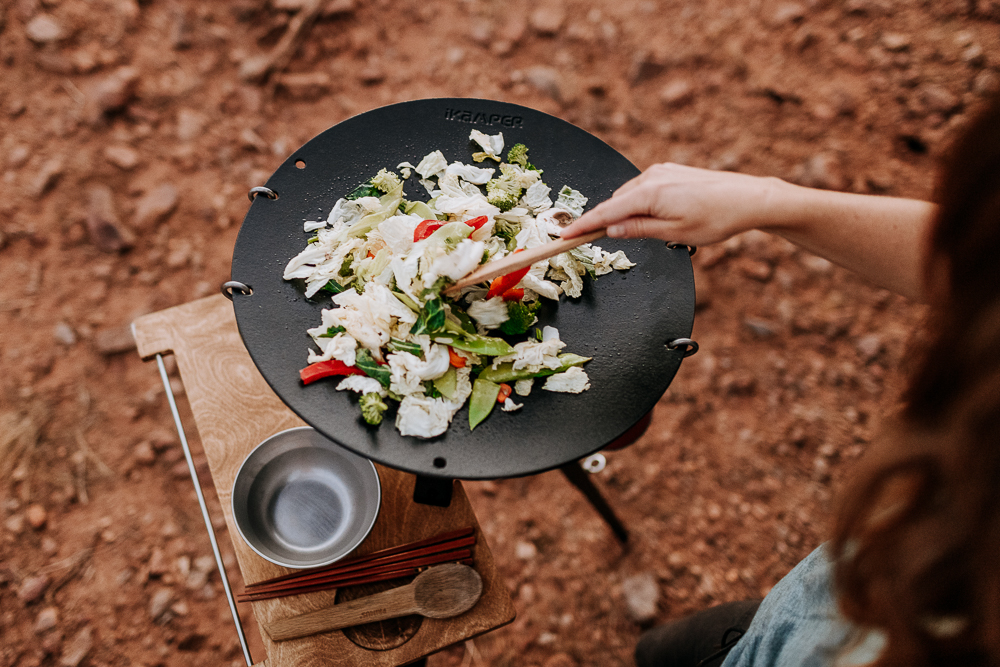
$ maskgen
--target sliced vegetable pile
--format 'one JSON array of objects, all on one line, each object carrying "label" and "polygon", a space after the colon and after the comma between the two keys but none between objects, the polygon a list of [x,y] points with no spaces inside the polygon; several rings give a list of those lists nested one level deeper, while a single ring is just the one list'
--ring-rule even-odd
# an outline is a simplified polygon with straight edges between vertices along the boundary
[{"label": "sliced vegetable pile", "polygon": [[[510,395],[529,396],[535,378],[545,378],[543,390],[579,393],[591,386],[582,365],[590,359],[566,351],[555,327],[533,328],[541,297],[558,300],[561,294],[580,297],[585,273],[593,277],[634,266],[621,251],[610,253],[588,244],[477,286],[464,289],[452,299],[441,291],[485,263],[517,251],[542,245],[559,234],[560,224],[580,216],[588,198],[564,185],[553,202],[540,170],[530,163],[525,145],[513,145],[503,162],[504,137],[473,130],[469,139],[483,148],[471,156],[477,164],[448,163],[441,151],[430,152],[415,167],[406,161],[398,166],[399,174],[384,169],[336,203],[326,220],[304,222],[304,231],[313,234],[303,251],[286,265],[284,280],[304,279],[307,297],[328,293],[336,307],[323,310],[321,325],[308,331],[319,350],[309,350],[307,367],[300,372],[304,385],[332,376],[342,377],[336,389],[360,393],[360,413],[369,424],[380,424],[391,400],[399,403],[395,424],[403,435],[430,438],[444,433],[455,413],[469,400],[469,429],[483,421],[498,403],[506,412],[523,408]],[[415,171],[431,199],[426,202],[408,200],[402,187]],[[513,346],[498,333],[508,337],[530,335]]]}]

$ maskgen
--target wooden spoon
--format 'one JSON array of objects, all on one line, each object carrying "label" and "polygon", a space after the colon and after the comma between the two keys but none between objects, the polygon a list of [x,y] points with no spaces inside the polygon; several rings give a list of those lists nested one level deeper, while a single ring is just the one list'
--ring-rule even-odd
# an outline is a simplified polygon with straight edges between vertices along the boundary
[{"label": "wooden spoon", "polygon": [[410,584],[366,597],[353,600],[315,611],[263,624],[264,629],[273,641],[281,641],[303,637],[327,631],[414,614],[432,618],[449,618],[465,612],[476,604],[482,592],[481,576],[471,567],[455,563],[450,563],[429,568],[417,576]]},{"label": "wooden spoon", "polygon": [[453,294],[466,287],[480,283],[498,276],[507,274],[567,251],[580,245],[598,240],[606,234],[604,229],[569,239],[560,239],[520,252],[513,253],[493,262],[489,262],[442,292],[446,294]]}]

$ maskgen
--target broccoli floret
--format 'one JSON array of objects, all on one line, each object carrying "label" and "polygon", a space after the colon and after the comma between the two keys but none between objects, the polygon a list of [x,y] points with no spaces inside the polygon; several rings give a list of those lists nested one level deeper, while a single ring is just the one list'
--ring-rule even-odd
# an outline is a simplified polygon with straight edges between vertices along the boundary
[{"label": "broccoli floret", "polygon": [[521,301],[511,301],[507,303],[508,317],[509,319],[501,324],[500,329],[503,333],[510,335],[517,335],[526,333],[536,320],[535,312],[537,311],[540,305],[538,301],[528,304]]},{"label": "broccoli floret", "polygon": [[400,179],[395,173],[383,168],[371,179],[371,184],[380,191],[386,194],[400,187],[401,183]]},{"label": "broccoli floret", "polygon": [[380,424],[383,418],[383,414],[388,408],[382,399],[378,392],[370,392],[363,395],[360,400],[360,404],[362,415],[366,422],[371,425],[376,425]]},{"label": "broccoli floret", "polygon": [[516,171],[508,164],[500,165],[501,175],[498,179],[492,179],[487,182],[487,198],[489,202],[504,212],[514,208],[520,199],[522,190],[519,183]]},{"label": "broccoli floret", "polygon": [[520,225],[514,222],[510,222],[500,219],[496,219],[493,234],[494,235],[503,239],[506,243],[508,251],[513,251],[516,247],[516,236],[520,231]]},{"label": "broccoli floret", "polygon": [[520,165],[524,169],[529,170],[540,171],[528,161],[528,149],[524,144],[518,143],[511,147],[507,156],[507,162]]},{"label": "broccoli floret", "polygon": [[368,181],[357,186],[350,194],[346,196],[346,200],[355,200],[364,197],[372,197],[370,196],[378,197],[380,194],[379,190]]}]

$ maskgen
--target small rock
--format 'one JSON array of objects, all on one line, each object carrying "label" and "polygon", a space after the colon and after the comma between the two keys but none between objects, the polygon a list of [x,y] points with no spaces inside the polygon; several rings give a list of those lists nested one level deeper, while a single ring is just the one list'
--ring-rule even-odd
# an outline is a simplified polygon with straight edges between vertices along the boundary
[{"label": "small rock", "polygon": [[779,330],[778,325],[768,320],[752,317],[748,317],[744,319],[744,325],[756,336],[762,338],[768,338],[774,336]]},{"label": "small rock", "polygon": [[920,96],[924,104],[929,112],[934,113],[949,114],[957,110],[961,103],[961,99],[945,87],[934,84],[928,84],[921,87]]},{"label": "small rock", "polygon": [[25,520],[23,514],[14,514],[7,519],[4,523],[5,530],[17,535],[23,532]]},{"label": "small rock", "polygon": [[137,204],[133,224],[136,228],[143,229],[150,227],[160,222],[172,213],[178,202],[178,192],[175,186],[169,183],[163,183],[142,197]]},{"label": "small rock", "polygon": [[85,105],[85,118],[92,124],[100,122],[106,114],[116,111],[124,107],[134,96],[136,85],[139,79],[139,70],[133,67],[124,66],[100,80],[87,91],[87,99]]},{"label": "small rock", "polygon": [[843,190],[846,185],[846,180],[841,169],[840,162],[836,155],[832,153],[820,153],[808,159],[797,168],[794,174],[794,180],[807,187],[821,188],[832,190]]},{"label": "small rock", "polygon": [[531,560],[537,556],[537,548],[532,542],[524,541],[518,541],[515,546],[515,554],[518,559],[523,560]]},{"label": "small rock", "polygon": [[741,258],[735,261],[735,268],[743,275],[754,280],[761,282],[765,282],[769,281],[773,274],[773,267],[768,263],[760,260],[756,260],[748,258]]},{"label": "small rock", "polygon": [[32,504],[27,507],[25,512],[26,518],[29,524],[33,529],[38,530],[44,527],[47,522],[47,511],[41,504]]},{"label": "small rock", "polygon": [[171,469],[171,475],[176,479],[181,480],[189,477],[190,473],[189,467],[186,460],[175,463]]},{"label": "small rock", "polygon": [[141,465],[152,465],[156,459],[156,454],[151,444],[148,440],[144,440],[136,445],[133,449],[132,455],[134,460]]},{"label": "small rock", "polygon": [[169,565],[165,554],[160,548],[156,547],[153,550],[148,563],[148,571],[151,576],[157,577],[166,574],[169,570]]},{"label": "small rock", "polygon": [[77,667],[82,662],[93,646],[93,632],[91,626],[87,626],[80,630],[77,634],[68,644],[64,649],[59,661],[60,667]]},{"label": "small rock", "polygon": [[189,573],[186,578],[185,585],[188,589],[194,590],[198,590],[204,587],[208,582],[208,573],[198,570],[194,570]]},{"label": "small rock", "polygon": [[189,48],[192,44],[192,26],[190,18],[185,10],[178,7],[173,10],[171,20],[169,43],[174,50],[181,50]]},{"label": "small rock", "polygon": [[67,347],[74,345],[78,341],[74,331],[67,323],[60,321],[53,327],[53,336],[57,342]]},{"label": "small rock", "polygon": [[108,356],[131,351],[136,349],[136,343],[129,327],[125,326],[101,330],[94,335],[94,343],[95,347],[100,354]]},{"label": "small rock", "polygon": [[344,16],[353,13],[357,7],[357,0],[330,0],[324,7],[321,12],[322,16],[327,17]]},{"label": "small rock", "polygon": [[985,64],[985,54],[981,46],[977,44],[972,44],[963,50],[960,56],[961,60],[966,63],[973,66],[978,67]]},{"label": "small rock", "polygon": [[204,127],[207,122],[206,116],[198,111],[184,108],[179,110],[177,114],[177,125],[176,134],[178,139],[183,142],[191,141],[199,137],[203,131]]},{"label": "small rock", "polygon": [[[330,77],[326,72],[318,71],[314,72],[292,73],[283,74],[274,78],[279,88],[287,92],[289,96],[296,99],[313,100],[323,97],[330,92],[332,82]],[[384,73],[377,75],[378,80],[384,77]],[[373,79],[373,83],[378,82]]]},{"label": "small rock", "polygon": [[531,14],[529,18],[529,22],[532,29],[542,35],[548,36],[552,36],[558,33],[562,26],[566,17],[566,13],[563,7],[557,4],[548,4],[537,8]]},{"label": "small rock", "polygon": [[41,598],[51,581],[47,575],[37,575],[39,576],[30,577],[24,580],[18,590],[18,598],[24,603],[29,604]]},{"label": "small rock", "polygon": [[492,43],[494,29],[492,23],[487,19],[477,19],[472,22],[469,29],[469,36],[472,41],[482,46],[488,46]]},{"label": "small rock", "polygon": [[907,50],[911,45],[912,41],[909,36],[901,33],[891,33],[883,33],[881,37],[880,42],[884,48],[891,52],[901,52]]},{"label": "small rock", "polygon": [[29,192],[33,197],[38,198],[45,194],[56,182],[63,173],[64,169],[63,159],[56,157],[50,159],[44,163],[41,169],[29,187]]},{"label": "small rock", "polygon": [[135,235],[123,225],[118,217],[114,203],[114,197],[110,187],[98,184],[88,188],[88,200],[86,224],[90,240],[97,248],[105,252],[118,252],[132,247],[135,242]]},{"label": "small rock", "polygon": [[46,607],[40,611],[36,618],[33,631],[37,634],[41,634],[55,627],[58,623],[58,609],[55,607]]},{"label": "small rock", "polygon": [[386,76],[385,70],[380,61],[371,60],[359,71],[358,76],[359,81],[364,85],[375,85],[383,81]]},{"label": "small rock", "polygon": [[11,149],[7,156],[7,166],[12,169],[17,169],[23,166],[28,160],[31,154],[31,150],[29,146],[22,144],[20,144]]},{"label": "small rock", "polygon": [[660,596],[660,590],[654,574],[649,571],[626,579],[622,584],[622,591],[625,598],[627,610],[632,619],[638,623],[645,623],[654,619],[657,613],[657,608]]},{"label": "small rock", "polygon": [[540,92],[546,94],[553,99],[557,101],[562,101],[561,77],[556,69],[551,67],[538,65],[529,68],[524,71],[524,80],[530,85]]},{"label": "small rock", "polygon": [[139,155],[137,151],[127,146],[108,146],[103,151],[104,157],[112,164],[126,171],[133,169],[139,162]]},{"label": "small rock", "polygon": [[629,72],[629,79],[634,85],[650,79],[657,77],[667,69],[667,64],[664,58],[658,54],[648,50],[642,50],[634,55]]},{"label": "small rock", "polygon": [[812,273],[818,275],[827,275],[833,271],[834,265],[827,259],[808,253],[801,255],[800,263],[808,270]]},{"label": "small rock", "polygon": [[694,100],[694,89],[691,83],[686,79],[676,79],[667,83],[661,90],[660,95],[660,99],[663,104],[668,107],[675,108],[685,106]]},{"label": "small rock", "polygon": [[158,621],[163,614],[167,611],[172,601],[173,594],[171,590],[167,588],[161,588],[153,594],[150,600],[148,611],[150,618],[154,621]]},{"label": "small rock", "polygon": [[774,27],[779,27],[788,23],[799,22],[806,16],[806,8],[802,5],[798,3],[787,3],[778,7],[776,11],[772,14],[770,23]]},{"label": "small rock", "polygon": [[61,23],[55,18],[47,14],[38,14],[28,22],[25,28],[25,34],[32,41],[38,44],[46,44],[58,41],[65,36],[65,31]]},{"label": "small rock", "polygon": [[859,353],[865,360],[869,362],[875,359],[883,351],[883,341],[879,334],[872,333],[861,337],[856,343],[856,348]]},{"label": "small rock", "polygon": [[992,95],[1000,92],[1000,77],[994,72],[990,70],[984,70],[977,75],[973,82],[972,88],[975,93],[983,96]]}]

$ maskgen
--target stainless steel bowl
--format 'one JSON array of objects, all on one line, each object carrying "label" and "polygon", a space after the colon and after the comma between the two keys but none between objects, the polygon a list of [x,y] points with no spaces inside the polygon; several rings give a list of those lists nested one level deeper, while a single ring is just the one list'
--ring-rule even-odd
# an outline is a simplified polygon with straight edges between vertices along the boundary
[{"label": "stainless steel bowl", "polygon": [[271,436],[253,450],[240,467],[233,486],[232,503],[235,522],[242,538],[254,551],[267,560],[291,568],[307,568],[327,565],[344,557],[359,545],[369,533],[377,517],[381,496],[379,478],[372,462],[341,447],[308,426],[287,430]]}]

